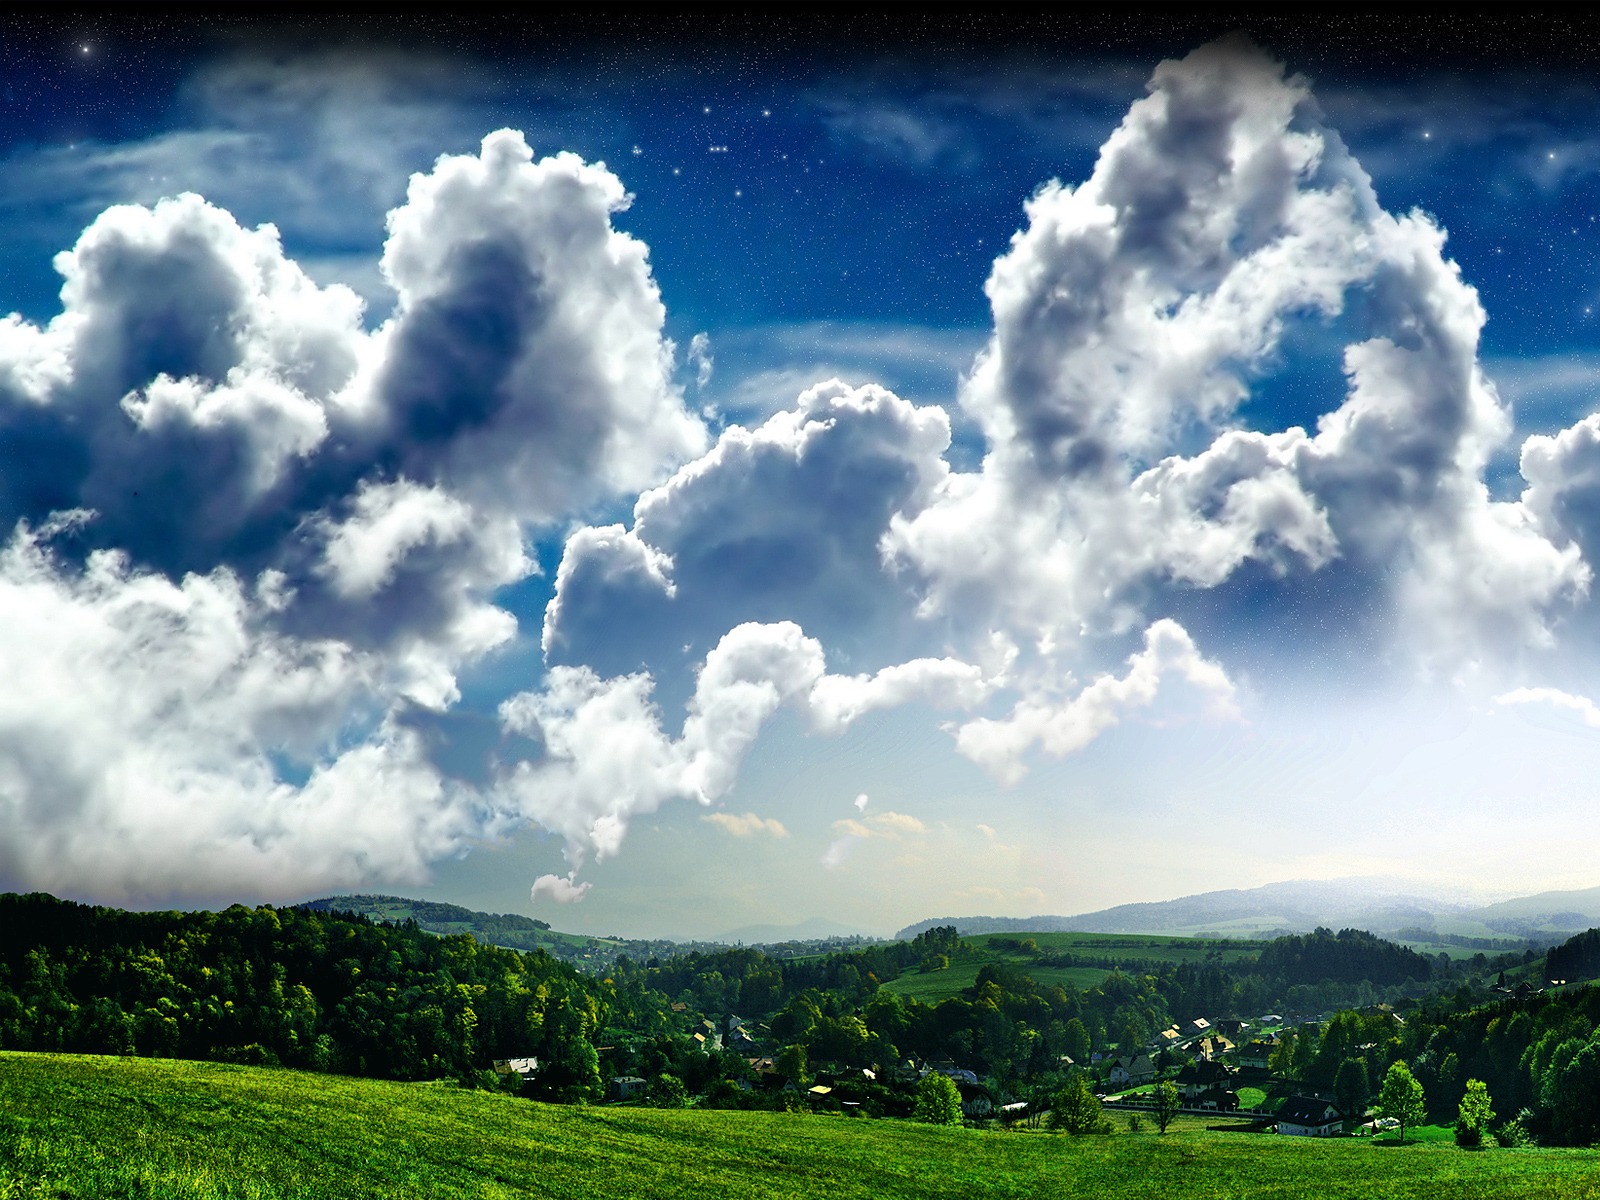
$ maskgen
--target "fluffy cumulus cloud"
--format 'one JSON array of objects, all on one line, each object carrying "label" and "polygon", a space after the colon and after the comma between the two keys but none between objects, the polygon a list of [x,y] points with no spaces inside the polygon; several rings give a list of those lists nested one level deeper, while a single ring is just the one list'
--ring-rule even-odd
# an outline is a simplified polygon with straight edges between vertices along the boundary
[{"label": "fluffy cumulus cloud", "polygon": [[[1320,120],[1305,83],[1246,43],[1229,39],[1160,66],[1080,187],[1049,183],[1027,203],[1028,223],[997,262],[987,286],[996,326],[960,397],[991,447],[981,471],[948,477],[935,504],[896,518],[893,550],[928,579],[927,608],[1005,623],[1052,645],[1133,627],[1177,592],[1217,588],[1250,567],[1292,593],[1297,581],[1321,572],[1382,574],[1392,582],[1371,600],[1373,616],[1425,659],[1471,660],[1549,642],[1551,614],[1586,589],[1589,573],[1575,549],[1548,538],[1525,504],[1492,502],[1483,483],[1484,465],[1510,434],[1510,418],[1476,361],[1483,309],[1444,252],[1444,233],[1423,213],[1394,216],[1380,209],[1367,176]],[[1289,332],[1307,325],[1343,335],[1342,392],[1329,393],[1314,428],[1248,429],[1243,415],[1256,390],[1269,385]]]},{"label": "fluffy cumulus cloud", "polygon": [[495,604],[496,591],[533,571],[526,540],[602,499],[632,495],[705,447],[704,428],[684,407],[644,246],[610,223],[629,198],[613,174],[566,154],[537,160],[517,132],[488,136],[479,154],[441,158],[391,214],[382,267],[399,298],[392,317],[370,332],[352,290],[318,286],[284,253],[274,228],[243,229],[229,213],[192,194],[104,211],[55,263],[63,279],[60,314],[41,327],[14,315],[0,323],[0,434],[10,450],[0,481],[0,521],[13,530],[0,557],[0,654],[12,685],[0,713],[0,865],[7,884],[109,895],[278,895],[376,880],[420,880],[429,864],[505,827],[492,799],[438,769],[419,714],[454,704],[459,670],[512,638],[517,620]]},{"label": "fluffy cumulus cloud", "polygon": [[1200,714],[1215,719],[1237,719],[1234,686],[1218,663],[1202,658],[1187,632],[1174,621],[1164,619],[1153,624],[1144,634],[1144,648],[1129,658],[1124,676],[1101,675],[1066,701],[1031,695],[1019,700],[1008,716],[999,719],[978,718],[958,727],[957,745],[960,752],[1010,783],[1020,779],[1025,770],[1025,752],[1035,744],[1058,758],[1080,751],[1102,733],[1120,723],[1128,712],[1150,708],[1157,701],[1165,681],[1173,677],[1187,684],[1198,697]]},{"label": "fluffy cumulus cloud", "polygon": [[582,662],[610,674],[664,660],[670,648],[690,647],[696,659],[728,629],[742,622],[795,621],[838,653],[884,661],[917,645],[911,619],[918,597],[885,557],[881,542],[893,514],[925,506],[949,472],[942,456],[950,441],[949,419],[941,408],[915,406],[878,386],[852,388],[833,380],[805,390],[794,405],[753,430],[730,426],[710,449],[638,499],[631,525],[581,528],[569,538],[557,577],[557,594],[545,613],[544,648],[551,662]]},{"label": "fluffy cumulus cloud", "polygon": [[827,673],[823,646],[792,622],[740,624],[723,636],[700,665],[680,733],[674,738],[653,699],[654,680],[645,672],[603,679],[588,667],[554,667],[542,689],[513,696],[501,708],[508,729],[540,739],[547,753],[540,760],[521,762],[503,785],[503,794],[516,814],[562,835],[573,871],[617,853],[632,821],[672,800],[691,800],[709,806],[731,791],[744,758],[766,722],[781,706],[790,705],[819,733],[836,733],[867,712],[915,699],[962,708],[977,702],[989,687],[976,667],[951,660],[913,660],[870,675],[845,676]]}]

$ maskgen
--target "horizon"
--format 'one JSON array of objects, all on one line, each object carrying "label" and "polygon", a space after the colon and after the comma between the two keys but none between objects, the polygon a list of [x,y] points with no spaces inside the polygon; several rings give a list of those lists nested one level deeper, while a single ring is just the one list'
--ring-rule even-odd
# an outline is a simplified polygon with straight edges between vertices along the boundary
[{"label": "horizon", "polygon": [[471,22],[67,16],[7,18],[0,321],[0,768],[0,888],[134,907],[207,907],[373,891],[535,916],[567,932],[687,939],[802,919],[888,932],[941,913],[1067,915],[1284,881],[1397,878],[1434,892],[1509,897],[1600,886],[1584,836],[1600,772],[1600,607],[1600,145],[1591,134],[1600,43],[1563,23],[1189,16],[1133,33],[1117,18],[933,21],[633,23],[607,15]]}]

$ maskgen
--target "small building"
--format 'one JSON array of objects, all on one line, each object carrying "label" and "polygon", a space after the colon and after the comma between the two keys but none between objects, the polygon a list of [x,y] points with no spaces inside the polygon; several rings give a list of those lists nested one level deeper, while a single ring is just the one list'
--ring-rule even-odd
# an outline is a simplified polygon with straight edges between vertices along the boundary
[{"label": "small building", "polygon": [[610,1083],[610,1091],[613,1098],[619,1100],[627,1100],[644,1091],[648,1085],[646,1080],[640,1077],[632,1076],[619,1076],[612,1079]]},{"label": "small building", "polygon": [[1195,1061],[1180,1070],[1174,1081],[1185,1101],[1192,1101],[1211,1090],[1225,1087],[1234,1072],[1225,1064],[1213,1061]]},{"label": "small building", "polygon": [[1287,1099],[1277,1113],[1276,1133],[1292,1136],[1329,1137],[1341,1131],[1343,1123],[1342,1116],[1332,1104],[1320,1099],[1295,1095]]},{"label": "small building", "polygon": [[1238,1048],[1234,1054],[1234,1061],[1241,1068],[1268,1070],[1270,1066],[1270,1058],[1277,1045],[1276,1040],[1262,1040],[1258,1039]]},{"label": "small building", "polygon": [[1209,1111],[1228,1112],[1237,1112],[1240,1106],[1238,1094],[1230,1089],[1220,1086],[1209,1089],[1198,1094],[1188,1101],[1188,1107]]},{"label": "small building", "polygon": [[1180,1032],[1185,1039],[1203,1036],[1211,1032],[1211,1024],[1205,1017],[1197,1017],[1181,1027]]},{"label": "small building", "polygon": [[958,1088],[961,1098],[961,1109],[965,1117],[977,1119],[991,1116],[995,1110],[994,1097],[985,1086],[975,1083],[959,1083]]},{"label": "small building", "polygon": [[1109,1084],[1113,1087],[1122,1087],[1137,1086],[1152,1081],[1155,1075],[1154,1065],[1148,1056],[1143,1054],[1130,1057],[1120,1057],[1113,1062],[1108,1077]]},{"label": "small building", "polygon": [[527,1057],[523,1058],[495,1059],[492,1064],[494,1072],[499,1076],[506,1077],[514,1074],[524,1079],[532,1078],[539,1070],[539,1063],[536,1057]]}]

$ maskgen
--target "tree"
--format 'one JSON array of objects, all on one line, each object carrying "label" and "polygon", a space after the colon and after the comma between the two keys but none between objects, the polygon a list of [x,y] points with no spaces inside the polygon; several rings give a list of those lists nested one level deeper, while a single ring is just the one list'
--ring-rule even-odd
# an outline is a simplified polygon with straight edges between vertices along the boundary
[{"label": "tree", "polygon": [[960,1124],[962,1120],[960,1093],[954,1082],[946,1075],[936,1072],[929,1072],[918,1085],[912,1119],[922,1122],[943,1125]]},{"label": "tree", "polygon": [[1061,1049],[1079,1065],[1087,1064],[1091,1050],[1091,1039],[1087,1028],[1081,1019],[1074,1017],[1065,1023]]},{"label": "tree", "polygon": [[1424,1117],[1424,1090],[1404,1061],[1396,1061],[1389,1069],[1384,1078],[1376,1107],[1380,1116],[1398,1121],[1400,1128],[1400,1141],[1404,1142],[1406,1125],[1420,1124]]},{"label": "tree", "polygon": [[1346,1117],[1358,1117],[1363,1113],[1370,1095],[1370,1083],[1365,1060],[1358,1058],[1347,1058],[1340,1065],[1334,1079],[1334,1093],[1336,1105]]},{"label": "tree", "polygon": [[1109,1132],[1111,1123],[1103,1117],[1100,1102],[1091,1091],[1085,1076],[1079,1075],[1053,1098],[1048,1127],[1076,1136]]},{"label": "tree", "polygon": [[648,1102],[652,1107],[667,1108],[682,1108],[688,1104],[688,1095],[684,1083],[674,1075],[663,1073],[657,1075],[648,1086],[647,1095]]},{"label": "tree", "polygon": [[778,1073],[799,1087],[807,1087],[810,1082],[806,1051],[804,1045],[791,1045],[783,1048],[775,1060],[775,1067]]},{"label": "tree", "polygon": [[1180,1104],[1180,1097],[1176,1086],[1171,1080],[1161,1080],[1155,1086],[1153,1094],[1154,1118],[1161,1134],[1165,1133],[1172,1120],[1177,1114]]},{"label": "tree", "polygon": [[1486,1084],[1481,1080],[1471,1079],[1466,1082],[1465,1093],[1459,1105],[1458,1117],[1455,1126],[1455,1139],[1458,1145],[1474,1147],[1482,1144],[1483,1134],[1494,1117]]}]

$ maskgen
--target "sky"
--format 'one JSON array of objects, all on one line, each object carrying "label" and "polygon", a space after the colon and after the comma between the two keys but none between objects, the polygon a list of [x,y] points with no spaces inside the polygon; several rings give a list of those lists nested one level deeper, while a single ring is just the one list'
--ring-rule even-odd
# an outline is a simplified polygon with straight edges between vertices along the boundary
[{"label": "sky", "polygon": [[136,907],[209,906],[378,890],[538,916],[570,931],[693,938],[814,919],[877,935],[933,915],[1063,913],[1302,877],[1393,876],[1433,895],[1493,897],[1600,885],[1591,836],[1600,788],[1600,139],[1600,26],[1411,18],[858,16],[847,23],[565,14],[513,21],[283,16],[30,15],[0,18],[0,594],[0,887]]}]

